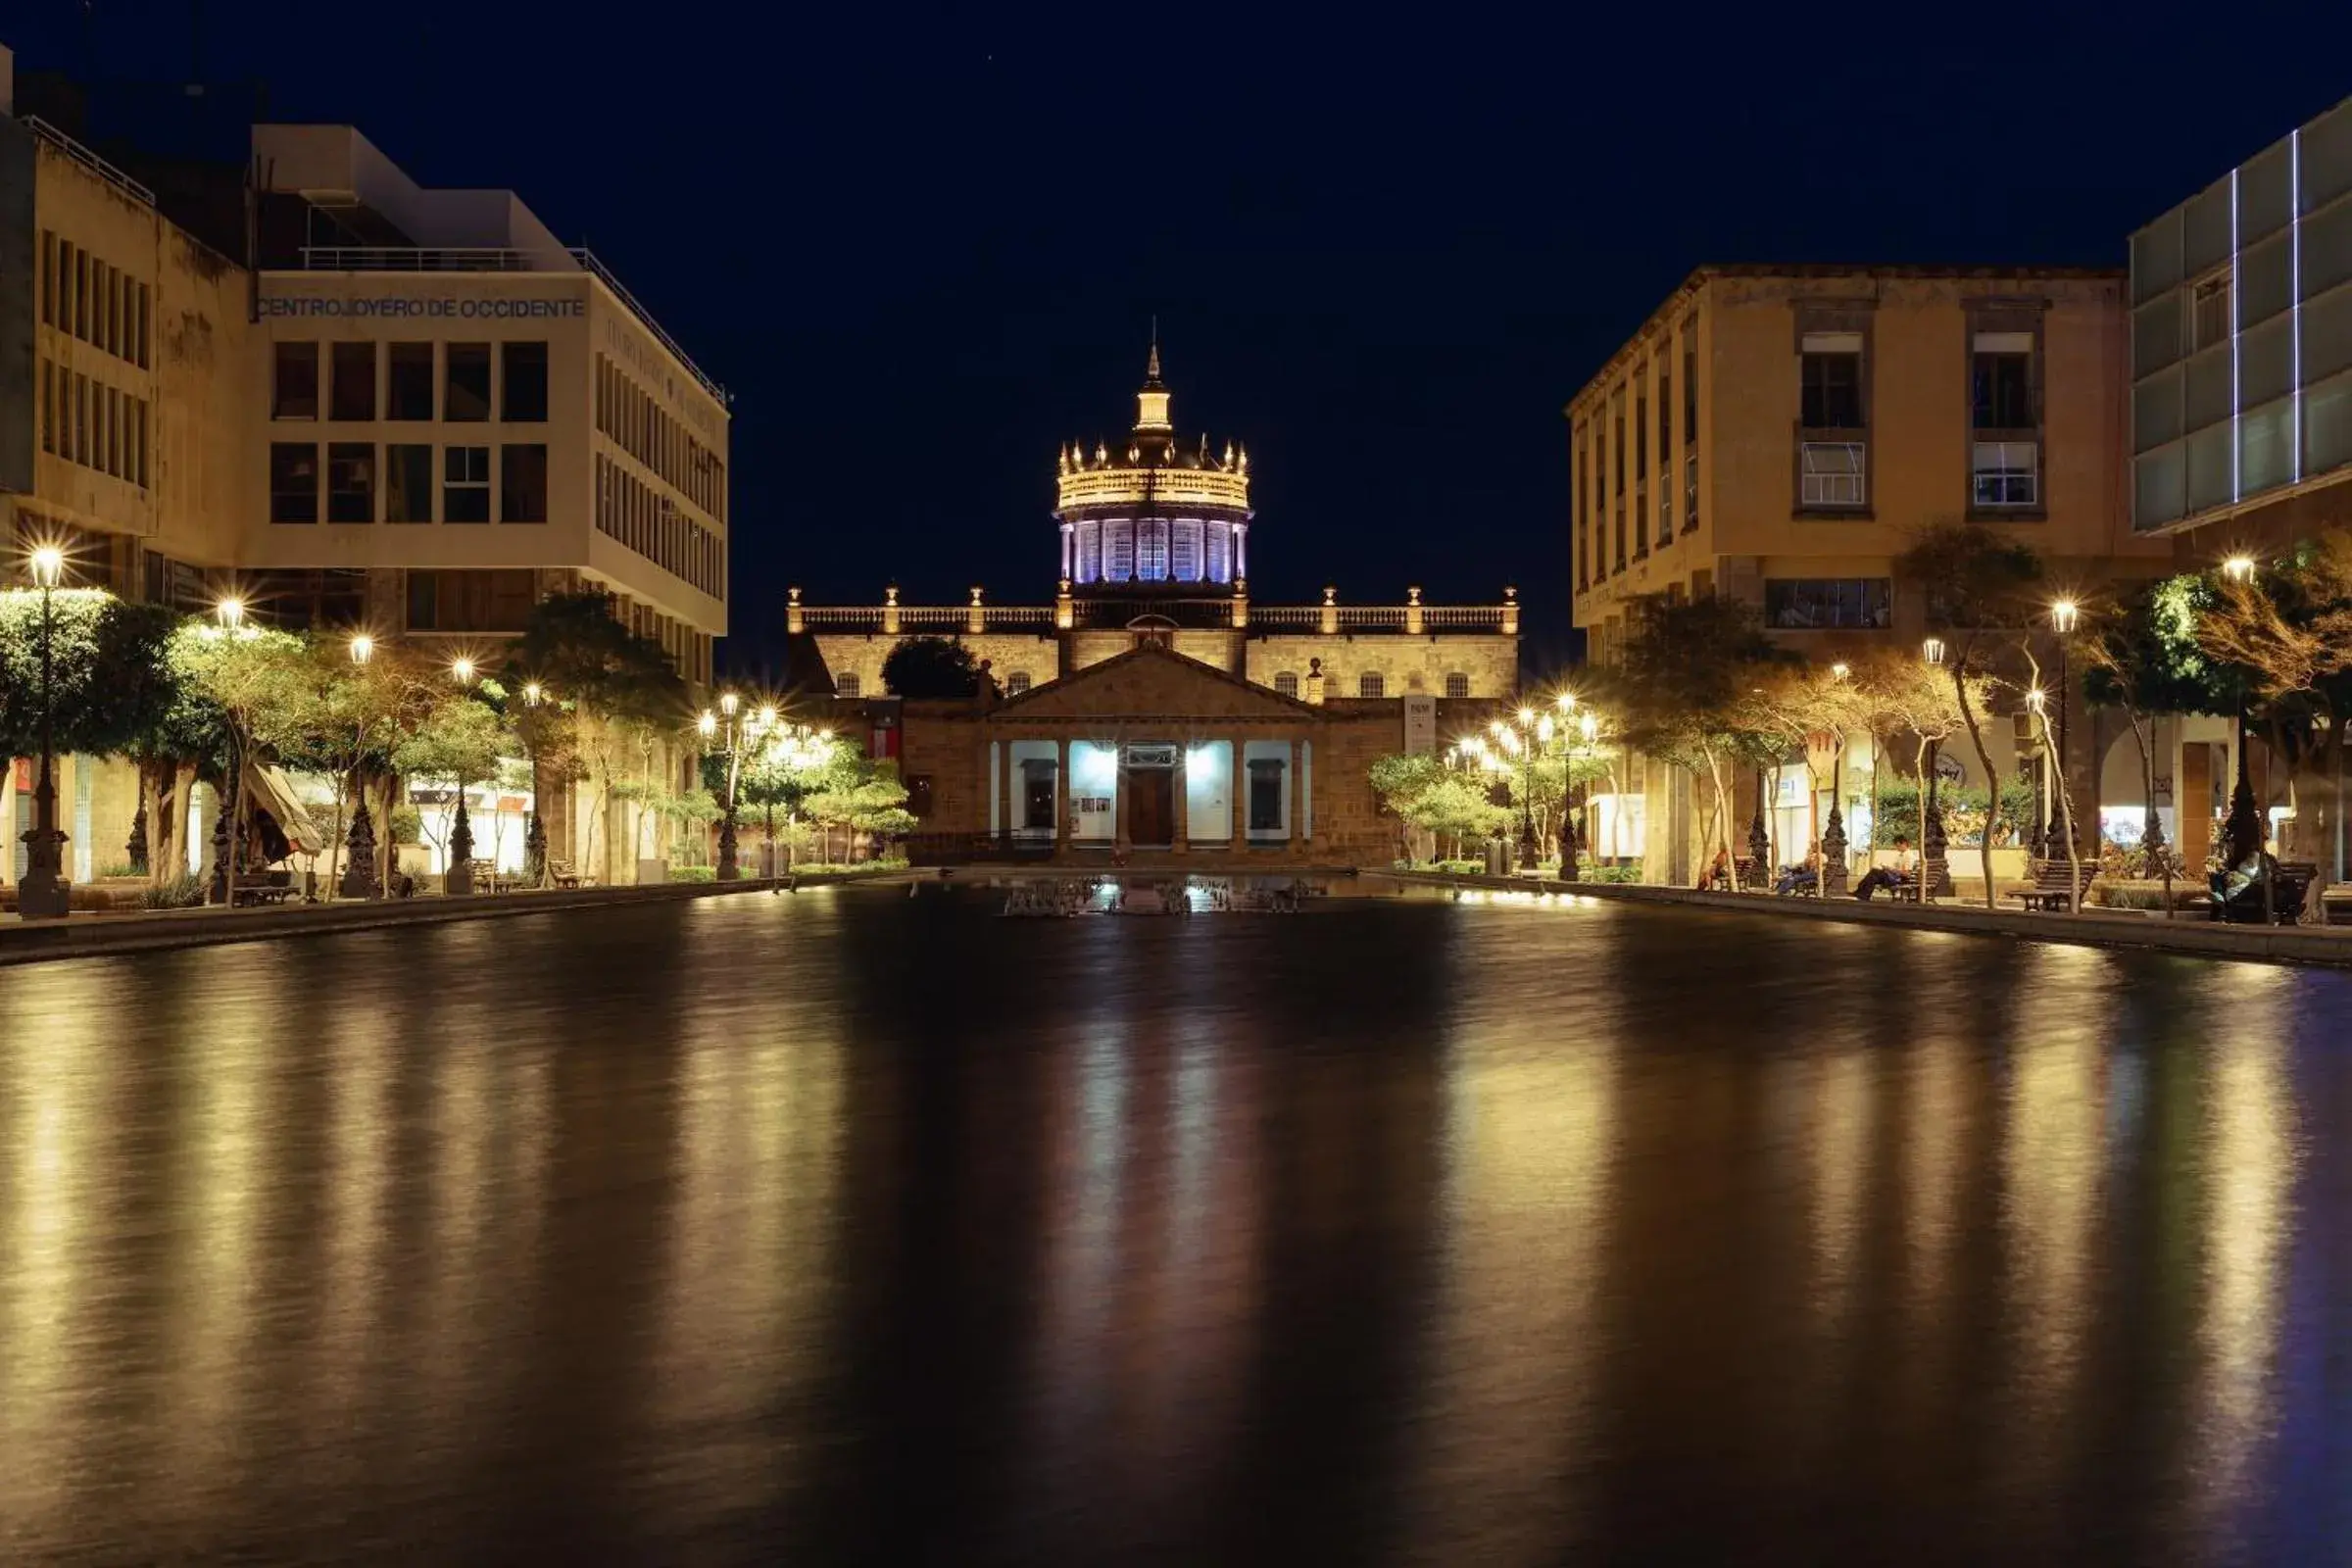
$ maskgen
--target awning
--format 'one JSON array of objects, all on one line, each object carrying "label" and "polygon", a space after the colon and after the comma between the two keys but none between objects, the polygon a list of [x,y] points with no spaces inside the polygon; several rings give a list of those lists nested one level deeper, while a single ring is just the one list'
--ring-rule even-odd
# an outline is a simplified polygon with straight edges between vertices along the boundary
[{"label": "awning", "polygon": [[315,824],[282,770],[273,765],[248,764],[244,770],[245,787],[251,800],[270,812],[298,852],[314,856],[324,853],[325,837]]}]

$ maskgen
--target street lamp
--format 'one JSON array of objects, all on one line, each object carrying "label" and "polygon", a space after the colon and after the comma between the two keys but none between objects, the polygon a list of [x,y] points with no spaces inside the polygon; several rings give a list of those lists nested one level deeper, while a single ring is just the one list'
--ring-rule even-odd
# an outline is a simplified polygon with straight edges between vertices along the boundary
[{"label": "street lamp", "polygon": [[2058,642],[2059,673],[2057,739],[2055,766],[2055,788],[2059,796],[2061,823],[2068,836],[2071,861],[2076,851],[2070,781],[2067,772],[2069,750],[2069,717],[2071,710],[2071,683],[2069,675],[2069,640],[2079,623],[2080,608],[2073,599],[2061,597],[2050,605],[2050,621]]},{"label": "street lamp", "polygon": [[545,686],[536,679],[523,683],[521,694],[526,710],[523,723],[518,727],[524,740],[532,776],[531,809],[526,825],[525,842],[525,879],[534,887],[545,887],[547,871],[547,840],[544,824],[543,794],[544,786],[536,713],[549,700]]},{"label": "street lamp", "polygon": [[54,746],[53,633],[52,594],[62,579],[65,553],[53,544],[33,548],[27,559],[30,573],[41,594],[40,662],[42,699],[41,747],[33,827],[22,837],[27,848],[27,871],[19,884],[18,912],[23,919],[63,918],[70,910],[70,889],[62,874],[62,846],[66,836],[56,826],[56,795],[53,770]]},{"label": "street lamp", "polygon": [[218,601],[215,608],[217,620],[223,629],[232,632],[241,628],[245,615],[246,608],[241,599],[229,595]]},{"label": "street lamp", "polygon": [[[2267,839],[2250,784],[2246,740],[2248,703],[2245,677],[2241,667],[2236,678],[2235,753],[2236,764],[2229,814],[2225,824],[2226,855],[2231,866],[2260,854]],[[2222,570],[2230,581],[2244,587],[2255,575],[2256,563],[2253,557],[2239,552],[2222,562]]]},{"label": "street lamp", "polygon": [[[1842,816],[1842,757],[1845,738],[1840,721],[1831,735],[1833,766],[1832,804],[1820,843],[1822,865],[1817,889],[1824,897],[1845,893],[1849,867],[1847,861],[1847,839]],[[1850,678],[1851,670],[1847,663],[1840,662],[1830,666],[1833,682],[1841,686]]]},{"label": "street lamp", "polygon": [[730,882],[741,879],[738,853],[737,808],[741,747],[748,726],[739,720],[740,698],[729,690],[718,697],[718,713],[706,709],[699,717],[697,728],[707,744],[723,732],[723,740],[717,749],[725,757],[727,765],[718,840],[718,862],[715,874],[717,881]]},{"label": "street lamp", "polygon": [[[375,872],[375,842],[364,774],[362,774],[354,816],[346,839],[344,871],[334,890],[336,896],[360,899],[374,898],[379,890]],[[375,648],[373,638],[365,632],[352,635],[346,647],[352,663],[363,669],[369,667]]]},{"label": "street lamp", "polygon": [[[239,721],[232,712],[227,728],[229,744],[228,774],[213,837],[215,849],[214,893],[223,907],[234,907],[237,864],[245,835],[242,807],[242,789],[245,749]],[[259,636],[245,629],[246,607],[240,598],[229,594],[217,601],[214,608],[217,626],[210,635],[230,637]]]}]

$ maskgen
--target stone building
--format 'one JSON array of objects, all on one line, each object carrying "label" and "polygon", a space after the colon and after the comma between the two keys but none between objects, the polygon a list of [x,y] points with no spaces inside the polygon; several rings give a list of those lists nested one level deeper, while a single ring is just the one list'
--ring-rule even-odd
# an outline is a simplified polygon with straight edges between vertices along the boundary
[{"label": "stone building", "polygon": [[1324,697],[1396,701],[1406,696],[1498,701],[1516,691],[1519,612],[1513,588],[1494,606],[1434,606],[1411,587],[1400,605],[1342,606],[1333,587],[1313,606],[1254,604],[1247,577],[1255,533],[1247,447],[1177,434],[1154,345],[1131,431],[1119,442],[1070,442],[1057,455],[1054,522],[1059,586],[1052,604],[991,605],[977,586],[963,606],[903,606],[894,586],[875,607],[805,606],[799,588],[789,591],[788,631],[810,638],[838,697],[870,697],[884,693],[883,666],[893,649],[907,636],[945,637],[968,647],[1011,698],[1126,652],[1145,633],[1181,655],[1287,697],[1305,698],[1318,684]]},{"label": "stone building", "polygon": [[899,708],[899,766],[925,825],[912,847],[917,855],[953,859],[985,842],[998,850],[1078,861],[1220,859],[1381,865],[1398,853],[1397,823],[1383,817],[1368,779],[1373,760],[1409,745],[1412,723],[1399,709],[1427,705],[1426,726],[1471,722],[1467,710],[1485,704],[1334,698],[1317,703],[1287,695],[1176,651],[1165,640],[1145,636],[1125,650],[1020,695],[1000,699],[990,690],[969,702],[907,702]]}]

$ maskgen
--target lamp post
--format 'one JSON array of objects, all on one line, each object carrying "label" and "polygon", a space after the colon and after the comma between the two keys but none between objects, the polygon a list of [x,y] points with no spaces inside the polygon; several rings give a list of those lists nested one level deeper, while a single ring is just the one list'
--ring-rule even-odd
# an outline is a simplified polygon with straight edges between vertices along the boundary
[{"label": "lamp post", "polygon": [[[731,690],[720,694],[718,705],[725,730],[724,753],[727,762],[726,781],[718,840],[718,862],[715,875],[717,881],[730,882],[740,879],[736,813],[740,757],[738,720],[739,699]],[[715,726],[712,715],[707,710],[702,718],[703,734],[708,738]]]},{"label": "lamp post", "polygon": [[[338,896],[357,899],[376,898],[380,890],[375,871],[375,835],[368,805],[367,786],[364,775],[356,788],[357,804],[345,845],[346,862],[336,889]],[[347,649],[353,665],[365,670],[370,663],[374,650],[373,638],[362,632],[351,637]]]},{"label": "lamp post", "polygon": [[[2267,836],[2262,829],[2259,809],[2250,785],[2246,740],[2248,703],[2243,669],[2236,676],[2235,753],[2236,762],[2230,809],[2225,825],[2225,854],[2232,866],[2259,853]],[[2225,560],[2222,569],[2231,582],[2243,586],[2252,580],[2257,565],[2252,556],[2239,553]]]},{"label": "lamp post", "polygon": [[[232,712],[227,726],[229,747],[226,774],[214,833],[215,861],[212,894],[223,907],[233,907],[236,889],[236,862],[244,837],[241,811],[243,748],[239,723]],[[243,627],[245,606],[233,594],[217,602],[215,612],[217,626],[211,635],[235,637]]]},{"label": "lamp post", "polygon": [[[2065,796],[2060,794],[2060,830],[2063,834],[2070,881],[2068,903],[2070,912],[2079,912],[2081,885],[2079,854],[2070,806]],[[2034,687],[2027,694],[2027,703],[2040,729],[2042,748],[2046,756],[2052,745],[2046,695],[2040,687]]]},{"label": "lamp post", "polygon": [[2058,644],[2059,681],[2055,786],[2060,800],[2061,817],[2068,840],[2071,860],[2077,853],[2076,832],[2071,798],[2072,794],[2067,767],[2069,755],[2069,718],[2071,710],[2071,684],[2069,674],[2069,641],[2079,622],[2079,606],[2071,598],[2061,598],[2050,606],[2050,619]]},{"label": "lamp post", "polygon": [[[764,729],[767,760],[781,768],[796,773],[820,767],[830,760],[834,743],[831,729],[816,730],[802,724],[783,721],[772,707],[762,707],[759,717]],[[766,807],[768,839],[772,863],[776,842],[774,824],[772,792]],[[780,894],[784,891],[784,878],[771,863],[772,892]],[[791,852],[786,846],[787,861]]]},{"label": "lamp post", "polygon": [[63,576],[64,553],[57,546],[41,546],[32,550],[27,560],[31,575],[41,594],[40,661],[42,701],[41,747],[34,800],[34,826],[22,837],[27,848],[27,871],[19,884],[18,908],[22,919],[65,918],[70,908],[70,890],[62,874],[62,845],[66,837],[56,826],[56,797],[53,769],[54,747],[53,632],[52,594]]},{"label": "lamp post", "polygon": [[[1839,896],[1847,891],[1847,840],[1841,809],[1843,734],[1841,722],[1832,733],[1833,783],[1831,808],[1821,840],[1822,864],[1817,886],[1821,897]],[[1850,667],[1843,662],[1832,665],[1832,680],[1841,687],[1850,678]]]},{"label": "lamp post", "polygon": [[539,739],[536,732],[536,714],[549,699],[542,682],[531,680],[524,683],[521,692],[526,710],[525,721],[522,727],[531,774],[531,808],[526,825],[525,844],[525,879],[533,888],[545,888],[547,880],[548,861],[543,804],[544,785]]},{"label": "lamp post", "polygon": [[[1947,840],[1939,804],[1939,772],[1936,746],[1931,741],[1925,749],[1925,775],[1921,791],[1920,896],[1923,906],[1932,896],[1951,892],[1947,857]],[[1932,670],[1942,665],[1945,649],[1940,639],[1931,637],[1922,642],[1922,660]]]},{"label": "lamp post", "polygon": [[1522,707],[1517,713],[1517,748],[1521,764],[1521,830],[1519,852],[1522,864],[1531,871],[1540,871],[1540,847],[1536,836],[1532,812],[1533,771],[1537,742],[1535,713],[1532,708]]},{"label": "lamp post", "polygon": [[[468,896],[473,892],[470,866],[473,845],[466,797],[466,780],[461,777],[455,781],[456,800],[450,838],[450,860],[444,879],[444,896]],[[461,688],[470,690],[477,668],[470,658],[461,656],[452,662],[451,671]]]}]

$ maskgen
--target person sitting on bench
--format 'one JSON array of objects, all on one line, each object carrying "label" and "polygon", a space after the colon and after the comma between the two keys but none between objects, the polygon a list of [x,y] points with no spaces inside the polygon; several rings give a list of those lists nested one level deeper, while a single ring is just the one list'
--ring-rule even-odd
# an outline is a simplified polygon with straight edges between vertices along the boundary
[{"label": "person sitting on bench", "polygon": [[1858,901],[1869,902],[1879,890],[1910,886],[1917,874],[1917,858],[1907,837],[1899,835],[1895,838],[1892,863],[1888,866],[1874,867],[1862,877],[1854,890],[1854,896]]},{"label": "person sitting on bench", "polygon": [[1784,867],[1775,885],[1775,895],[1786,896],[1800,893],[1811,894],[1818,889],[1823,857],[1817,842],[1800,864]]},{"label": "person sitting on bench", "polygon": [[1712,861],[1700,874],[1695,886],[1695,890],[1731,891],[1733,884],[1729,851],[1719,847]]}]

